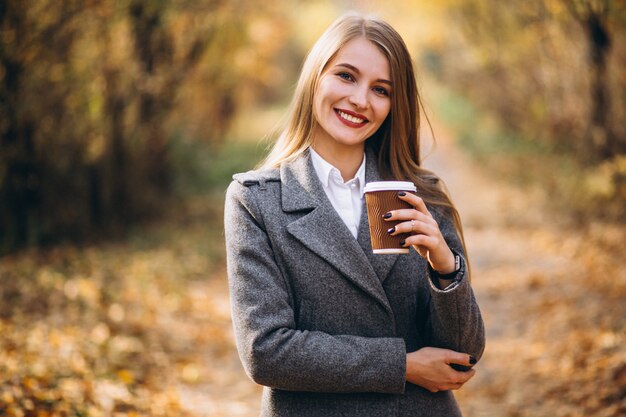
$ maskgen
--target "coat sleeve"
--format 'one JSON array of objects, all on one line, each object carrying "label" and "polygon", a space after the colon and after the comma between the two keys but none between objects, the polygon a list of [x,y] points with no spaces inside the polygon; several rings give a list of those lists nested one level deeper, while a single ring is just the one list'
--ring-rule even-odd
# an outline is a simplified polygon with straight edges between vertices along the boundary
[{"label": "coat sleeve", "polygon": [[[430,277],[429,282],[431,295],[429,324],[430,330],[430,345],[450,349],[472,355],[478,360],[482,355],[485,345],[485,334],[483,321],[470,281],[467,262],[464,262],[465,266],[460,273],[458,284],[449,290],[440,290]],[[454,224],[449,216],[437,216],[441,231],[450,248],[465,257],[465,254]]]},{"label": "coat sleeve", "polygon": [[255,186],[245,186],[233,181],[227,192],[224,218],[228,276],[230,292],[232,317],[238,351],[244,367],[249,377],[259,384],[285,390],[328,392],[360,392],[403,393],[405,385],[406,363],[406,350],[403,338],[371,338],[354,335],[333,335],[317,331],[297,330],[290,287],[276,260],[255,195],[262,192]]}]

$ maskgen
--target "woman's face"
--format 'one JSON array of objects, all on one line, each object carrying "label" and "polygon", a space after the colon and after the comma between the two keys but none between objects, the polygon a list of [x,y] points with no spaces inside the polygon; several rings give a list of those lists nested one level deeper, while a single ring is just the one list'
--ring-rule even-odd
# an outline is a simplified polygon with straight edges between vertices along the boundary
[{"label": "woman's face", "polygon": [[322,154],[330,152],[340,152],[348,150],[362,151],[365,141],[379,129],[389,113],[391,102],[391,80],[389,64],[387,58],[374,44],[363,37],[358,37],[348,42],[328,64],[321,76],[314,98],[313,110],[317,125],[313,140],[314,149]]}]

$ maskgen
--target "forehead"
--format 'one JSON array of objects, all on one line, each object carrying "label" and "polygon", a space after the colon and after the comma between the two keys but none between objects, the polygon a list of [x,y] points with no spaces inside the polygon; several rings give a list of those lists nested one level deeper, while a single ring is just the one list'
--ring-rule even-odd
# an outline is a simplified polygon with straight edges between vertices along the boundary
[{"label": "forehead", "polygon": [[390,79],[390,66],[387,58],[378,47],[377,45],[363,37],[357,37],[346,43],[338,52],[329,64],[329,67],[340,64],[345,63],[352,65],[362,72],[372,73],[377,78]]}]

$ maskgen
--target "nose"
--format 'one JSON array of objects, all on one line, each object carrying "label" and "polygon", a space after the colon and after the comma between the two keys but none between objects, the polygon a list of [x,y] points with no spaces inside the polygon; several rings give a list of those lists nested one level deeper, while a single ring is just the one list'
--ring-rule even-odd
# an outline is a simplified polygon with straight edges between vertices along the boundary
[{"label": "nose", "polygon": [[350,103],[356,107],[356,108],[363,109],[367,108],[369,104],[369,97],[368,99],[369,89],[365,86],[363,87],[357,87],[350,96],[349,99]]}]

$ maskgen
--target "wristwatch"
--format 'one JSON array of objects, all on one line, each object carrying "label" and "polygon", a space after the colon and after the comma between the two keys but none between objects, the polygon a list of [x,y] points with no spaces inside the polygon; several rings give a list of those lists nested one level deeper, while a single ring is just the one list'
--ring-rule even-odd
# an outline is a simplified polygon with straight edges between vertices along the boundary
[{"label": "wristwatch", "polygon": [[455,269],[451,272],[446,274],[442,274],[437,271],[431,267],[430,267],[433,277],[443,280],[454,280],[458,274],[461,270],[463,265],[463,258],[459,254],[452,250],[454,257]]}]

